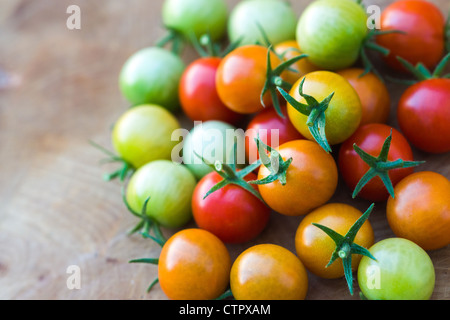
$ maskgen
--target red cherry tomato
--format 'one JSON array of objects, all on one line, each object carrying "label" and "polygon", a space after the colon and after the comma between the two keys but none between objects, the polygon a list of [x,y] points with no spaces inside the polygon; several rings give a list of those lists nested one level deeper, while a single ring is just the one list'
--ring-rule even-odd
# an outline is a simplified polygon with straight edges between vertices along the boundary
[{"label": "red cherry tomato", "polygon": [[[245,147],[247,159],[252,163],[260,158],[255,140],[258,136],[263,143],[267,144],[273,148],[276,148],[282,144],[289,141],[296,140],[304,138],[296,129],[292,124],[287,116],[283,118],[279,116],[274,108],[268,108],[259,113],[251,120],[247,126],[245,141]],[[285,106],[281,109],[284,115],[287,115]]]},{"label": "red cherry tomato", "polygon": [[429,79],[415,84],[408,88],[403,94],[400,99],[397,110],[397,116],[399,125],[406,138],[410,141],[412,145],[423,151],[433,153],[442,153],[450,151],[450,79]]},{"label": "red cherry tomato", "polygon": [[394,2],[386,7],[381,14],[381,31],[398,30],[404,33],[391,33],[377,36],[377,43],[383,47],[390,50],[390,54],[386,58],[386,62],[394,69],[403,71],[405,70],[396,57],[398,56],[408,61],[414,65],[420,62],[429,68],[433,68],[440,60],[444,54],[445,38],[444,32],[445,28],[445,19],[442,13],[436,5],[428,1],[418,0],[402,0]]},{"label": "red cherry tomato", "polygon": [[[412,150],[408,142],[402,134],[397,130],[385,124],[374,123],[362,126],[347,140],[341,146],[338,156],[338,167],[345,183],[353,190],[354,190],[359,181],[370,168],[368,164],[362,160],[353,148],[353,144],[355,144],[367,153],[375,157],[379,155],[386,138],[389,136],[392,128],[392,138],[388,156],[388,161],[393,161],[399,159],[406,161],[413,161],[413,155]],[[383,201],[388,199],[389,194],[382,180],[377,175],[364,186],[359,193],[358,196],[371,201]],[[413,172],[413,168],[398,168],[389,171],[389,176],[393,186],[405,177]]]},{"label": "red cherry tomato", "polygon": [[[198,227],[209,231],[226,243],[241,243],[246,242],[254,238],[262,232],[267,225],[271,212],[270,208],[255,196],[248,191],[239,186],[233,184],[229,184],[222,188],[212,193],[204,199],[204,197],[210,189],[223,179],[218,173],[214,171],[203,177],[198,183],[194,191],[192,203],[193,217]],[[251,173],[244,178],[247,180],[256,180],[256,175]]]},{"label": "red cherry tomato", "polygon": [[179,93],[181,106],[186,115],[193,121],[199,121],[218,120],[230,123],[234,123],[240,119],[241,115],[234,112],[225,106],[219,97],[216,88],[216,77],[217,69],[221,61],[220,57],[205,57],[193,61],[186,69],[181,78],[179,88]]}]

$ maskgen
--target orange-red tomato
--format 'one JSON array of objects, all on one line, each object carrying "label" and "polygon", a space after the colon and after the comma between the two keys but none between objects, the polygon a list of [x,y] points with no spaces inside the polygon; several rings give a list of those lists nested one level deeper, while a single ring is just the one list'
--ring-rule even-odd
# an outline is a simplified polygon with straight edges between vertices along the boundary
[{"label": "orange-red tomato", "polygon": [[[290,68],[296,71],[286,70],[284,73],[285,80],[292,84],[296,82],[299,78],[305,75],[310,72],[315,71],[320,69],[312,63],[306,56],[293,64]],[[289,60],[293,58],[302,54],[301,49],[298,44],[297,40],[288,40],[275,45],[274,48],[275,52],[283,57],[285,61]]]},{"label": "orange-red tomato", "polygon": [[364,69],[358,68],[351,68],[338,71],[337,73],[347,79],[356,91],[360,99],[362,108],[362,116],[360,126],[369,123],[386,123],[390,113],[390,94],[384,82],[373,73],[369,72],[362,77],[359,76],[364,72]]},{"label": "orange-red tomato", "polygon": [[[258,112],[265,108],[261,103],[260,96],[266,82],[267,60],[268,48],[258,45],[246,45],[233,50],[224,57],[219,65],[216,76],[216,81],[217,91],[220,98],[226,106],[237,113],[246,114],[250,114]],[[272,52],[270,53],[272,69],[281,63],[280,59]],[[271,97],[268,91],[264,96],[264,104],[268,107],[272,105]]]},{"label": "orange-red tomato", "polygon": [[205,230],[192,228],[179,231],[169,238],[164,245],[160,254],[158,266],[158,274],[159,282],[163,291],[170,300],[209,300],[217,298],[227,289],[229,282],[229,274],[231,267],[231,259],[227,248],[218,238],[211,233]]},{"label": "orange-red tomato", "polygon": [[395,198],[389,197],[386,211],[388,223],[396,236],[410,240],[414,242],[425,250],[433,250],[445,247],[450,243],[450,181],[444,176],[438,173],[430,171],[423,171],[411,174],[400,181],[394,188],[395,194]]},{"label": "orange-red tomato", "polygon": [[[336,246],[335,242],[323,231],[311,223],[321,224],[331,229],[344,236],[356,221],[363,213],[351,205],[340,203],[329,203],[314,210],[303,218],[298,227],[295,236],[295,247],[298,256],[308,270],[317,276],[328,279],[341,278],[344,274],[344,270],[342,262],[338,260],[334,261],[330,266],[326,267]],[[354,242],[363,247],[368,248],[374,244],[374,232],[370,223],[367,219],[356,235]],[[352,270],[356,270],[362,255],[352,255]]]},{"label": "orange-red tomato", "polygon": [[[300,216],[325,203],[332,197],[336,189],[338,180],[338,172],[336,163],[334,159],[330,154],[326,152],[315,142],[307,140],[295,140],[282,144],[277,150],[285,161],[292,157],[292,161],[286,172],[286,183],[284,186],[279,180],[266,184],[259,185],[259,192],[264,200],[271,208],[279,213],[290,216]],[[258,175],[258,181],[268,176],[270,172],[265,166],[261,166]]]},{"label": "orange-red tomato", "polygon": [[302,263],[294,253],[283,247],[273,244],[261,244],[250,247],[240,254],[233,264],[230,275],[230,287],[234,297],[237,300],[304,300],[307,294],[308,286],[308,276],[305,268]]}]

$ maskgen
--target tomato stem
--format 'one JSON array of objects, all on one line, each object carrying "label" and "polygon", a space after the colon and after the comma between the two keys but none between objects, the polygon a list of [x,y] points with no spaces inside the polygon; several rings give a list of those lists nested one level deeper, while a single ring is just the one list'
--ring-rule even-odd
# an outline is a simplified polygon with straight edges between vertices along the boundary
[{"label": "tomato stem", "polygon": [[426,161],[405,161],[401,159],[397,159],[394,161],[388,161],[388,155],[392,138],[392,128],[390,134],[386,139],[383,144],[382,148],[378,157],[374,157],[363,150],[355,144],[353,146],[355,152],[359,155],[362,160],[368,164],[370,168],[358,182],[353,192],[352,197],[355,198],[366,184],[376,176],[380,177],[390,195],[394,198],[394,189],[389,176],[389,171],[394,169],[401,168],[415,167],[425,162]]},{"label": "tomato stem", "polygon": [[369,251],[369,250],[355,243],[354,240],[359,230],[369,217],[370,214],[373,210],[374,204],[373,202],[368,209],[362,215],[350,228],[347,233],[343,236],[331,229],[321,224],[311,223],[326,233],[335,243],[336,247],[326,267],[328,267],[339,258],[343,261],[344,273],[350,293],[353,295],[353,277],[351,263],[353,254],[358,254],[366,256],[374,260],[376,260]]},{"label": "tomato stem", "polygon": [[304,93],[303,91],[303,87],[306,77],[301,80],[299,87],[299,94],[306,100],[307,104],[301,103],[291,96],[281,88],[278,88],[278,90],[288,103],[295,109],[308,117],[306,124],[308,125],[310,132],[315,140],[327,153],[332,151],[325,134],[326,118],[325,113],[334,95],[334,91],[326,98],[323,101],[319,102],[313,97]]}]

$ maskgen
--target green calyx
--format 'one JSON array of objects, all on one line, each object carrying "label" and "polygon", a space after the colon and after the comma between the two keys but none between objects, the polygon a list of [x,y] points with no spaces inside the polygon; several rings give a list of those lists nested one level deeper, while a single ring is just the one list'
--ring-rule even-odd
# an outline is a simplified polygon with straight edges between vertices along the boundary
[{"label": "green calyx", "polygon": [[170,51],[177,55],[181,55],[182,52],[187,41],[185,36],[180,32],[172,28],[166,27],[165,29],[167,30],[166,34],[156,42],[156,46],[162,48],[168,45],[170,45]]},{"label": "green calyx", "polygon": [[286,161],[284,161],[279,152],[269,146],[265,144],[260,140],[258,136],[255,140],[257,147],[261,164],[265,166],[270,172],[268,176],[262,179],[258,180],[250,181],[251,184],[261,185],[271,183],[278,180],[282,185],[286,185],[286,176],[287,170],[291,163],[293,159],[291,158]]},{"label": "green calyx", "polygon": [[213,41],[210,33],[209,32],[201,36],[198,40],[194,33],[191,34],[191,43],[194,48],[201,57],[223,57],[235,49],[240,45],[241,39],[238,39],[237,41],[229,43],[225,48],[222,48],[222,44],[218,42]]},{"label": "green calyx", "polygon": [[109,157],[104,159],[99,162],[104,163],[120,163],[120,168],[110,173],[103,174],[103,179],[106,181],[110,181],[118,178],[120,182],[124,182],[126,178],[130,176],[136,169],[132,165],[122,158],[118,156],[112,152],[92,141],[89,141],[91,145],[98,149],[104,153]]},{"label": "green calyx", "polygon": [[309,116],[306,123],[310,132],[317,143],[327,152],[332,152],[331,148],[326,137],[325,129],[326,123],[326,117],[325,113],[334,95],[334,92],[327,97],[323,101],[319,102],[313,97],[304,93],[303,90],[303,85],[307,77],[303,77],[299,86],[299,94],[306,100],[307,104],[301,103],[288,94],[284,89],[278,87],[278,90],[288,103],[296,110],[304,115]]},{"label": "green calyx", "polygon": [[211,188],[205,195],[203,199],[207,198],[209,195],[222,188],[230,184],[236,185],[248,191],[264,203],[265,203],[258,191],[253,188],[244,178],[250,173],[252,172],[261,165],[261,161],[259,159],[254,163],[249,165],[241,170],[237,170],[237,153],[236,142],[233,149],[233,161],[229,164],[223,163],[219,161],[212,163],[206,160],[200,155],[196,154],[202,161],[220,175],[223,179]]},{"label": "green calyx", "polygon": [[289,91],[292,86],[292,84],[282,79],[281,74],[285,71],[290,68],[291,65],[304,58],[308,56],[305,54],[301,54],[288,60],[283,62],[274,69],[272,69],[271,62],[270,54],[272,51],[272,46],[269,46],[267,54],[266,80],[263,88],[261,92],[260,99],[262,105],[265,106],[263,98],[268,91],[270,93],[272,102],[275,109],[277,113],[281,118],[286,118],[281,109],[281,108],[277,93],[277,89],[281,88],[285,90]]},{"label": "green calyx", "polygon": [[450,53],[447,53],[432,72],[422,63],[419,63],[414,66],[409,62],[402,58],[397,56],[397,60],[417,79],[411,80],[407,80],[390,78],[392,81],[409,85],[412,85],[418,82],[430,79],[445,78],[450,78],[450,73],[443,75],[442,74],[450,59]]},{"label": "green calyx", "polygon": [[370,168],[358,182],[353,192],[352,197],[355,198],[366,184],[376,176],[380,177],[390,195],[394,198],[394,189],[389,176],[389,171],[395,169],[413,167],[418,166],[426,161],[405,161],[401,159],[398,159],[394,161],[388,161],[388,155],[392,138],[392,128],[390,134],[386,139],[378,156],[379,157],[374,157],[363,150],[355,144],[353,146],[355,152],[359,155],[362,160],[368,164]]},{"label": "green calyx", "polygon": [[352,226],[344,236],[325,226],[320,224],[313,223],[313,225],[325,232],[335,243],[336,247],[326,267],[328,267],[339,258],[342,260],[345,278],[351,294],[353,296],[353,284],[352,261],[352,255],[359,254],[370,258],[376,260],[369,251],[369,250],[355,243],[354,240],[358,232],[369,216],[373,209],[374,205],[373,203],[366,211]]}]

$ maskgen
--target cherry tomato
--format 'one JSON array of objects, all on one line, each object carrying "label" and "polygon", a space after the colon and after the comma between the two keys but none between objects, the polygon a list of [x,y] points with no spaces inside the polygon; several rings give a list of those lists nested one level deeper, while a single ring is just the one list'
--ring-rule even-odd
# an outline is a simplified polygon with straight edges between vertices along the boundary
[{"label": "cherry tomato", "polygon": [[[214,234],[226,243],[243,243],[252,240],[264,230],[269,220],[271,211],[263,202],[248,191],[234,184],[229,184],[222,188],[212,193],[204,199],[205,196],[209,190],[223,179],[217,172],[211,172],[202,178],[198,183],[194,191],[192,198],[192,208],[194,219],[198,227],[209,231]],[[249,181],[255,179],[257,176],[251,173],[244,178]]]},{"label": "cherry tomato", "polygon": [[225,34],[227,25],[228,13],[228,9],[225,0],[165,0],[162,9],[162,19],[165,27],[176,30],[189,39],[192,34],[198,38],[205,34],[209,33],[213,40],[221,39]]},{"label": "cherry tomato", "polygon": [[[334,94],[327,108],[324,113],[326,121],[325,127],[326,137],[329,144],[333,145],[341,143],[350,137],[358,127],[360,123],[362,114],[362,109],[360,100],[355,90],[345,78],[333,72],[327,71],[315,71],[308,74],[297,81],[292,87],[290,91],[290,95],[299,102],[306,103],[306,100],[298,92],[304,78],[303,93],[312,96],[319,102],[321,102],[334,92]],[[288,102],[287,109],[289,118],[298,131],[306,138],[312,140],[314,139],[310,131],[310,127],[307,123],[308,117],[297,110]]]},{"label": "cherry tomato", "polygon": [[136,52],[126,60],[120,72],[119,79],[119,86],[122,93],[125,97],[132,105],[136,105],[148,103],[159,105],[173,112],[179,109],[179,105],[178,88],[180,79],[186,67],[182,59],[174,53],[163,48],[155,47],[147,47]]},{"label": "cherry tomato", "polygon": [[230,287],[234,297],[237,300],[304,300],[307,294],[308,286],[308,276],[305,268],[300,260],[290,251],[282,246],[271,244],[258,244],[247,249],[239,255],[232,265],[230,276]]},{"label": "cherry tomato", "polygon": [[402,95],[399,102],[397,110],[397,117],[400,128],[406,137],[414,146],[423,151],[431,153],[444,153],[450,151],[450,79],[432,79],[421,81],[409,87]]},{"label": "cherry tomato", "polygon": [[395,188],[395,198],[389,197],[387,204],[386,216],[389,224],[394,233],[398,237],[405,238],[414,242],[425,250],[433,250],[442,248],[450,244],[450,181],[445,177],[438,173],[430,171],[424,171],[411,174],[400,181]]},{"label": "cherry tomato", "polygon": [[229,37],[232,42],[240,40],[240,44],[244,45],[262,43],[266,43],[260,28],[262,28],[270,42],[274,45],[286,40],[293,39],[295,35],[297,20],[296,14],[291,6],[287,3],[283,1],[263,0],[246,0],[238,3],[233,9],[230,15],[228,23],[228,33]]},{"label": "cherry tomato", "polygon": [[383,81],[378,78],[374,73],[370,72],[361,77],[364,71],[362,68],[349,68],[336,72],[348,80],[358,94],[361,101],[362,109],[362,116],[360,126],[369,123],[386,123],[390,113],[390,103],[391,103],[389,91]]},{"label": "cherry tomato", "polygon": [[[269,108],[262,111],[253,117],[247,126],[245,138],[246,148],[246,156],[251,164],[259,158],[257,147],[255,140],[258,136],[264,144],[269,144],[271,147],[276,148],[283,143],[294,140],[303,139],[303,137],[294,127],[287,117],[283,118],[279,116],[274,108]],[[283,114],[286,114],[286,107],[281,108]]]},{"label": "cherry tomato", "polygon": [[230,123],[236,123],[242,116],[232,111],[223,104],[218,95],[216,87],[216,74],[218,66],[222,58],[216,57],[203,57],[195,60],[189,64],[182,76],[180,81],[179,92],[181,107],[185,114],[193,121],[199,121],[218,120]]},{"label": "cherry tomato", "polygon": [[396,32],[377,36],[376,40],[378,44],[390,51],[390,54],[386,57],[386,61],[389,66],[399,71],[405,71],[404,67],[400,64],[396,57],[398,56],[408,61],[414,65],[420,62],[429,68],[433,67],[439,62],[443,55],[445,46],[444,41],[445,19],[438,7],[429,1],[417,0],[400,0],[389,4],[383,11],[381,15],[381,31],[388,31],[393,30],[402,31],[402,33]]},{"label": "cherry tomato", "polygon": [[[400,132],[386,124],[374,123],[368,124],[361,127],[347,140],[341,145],[338,156],[338,167],[344,181],[351,190],[354,190],[360,180],[370,168],[368,164],[364,161],[361,158],[353,148],[353,144],[355,144],[367,153],[375,157],[379,155],[383,145],[392,130],[392,138],[388,156],[388,161],[393,161],[399,159],[406,161],[413,161],[413,155],[412,150],[408,142]],[[376,176],[366,184],[357,195],[365,199],[373,201],[383,201],[388,199],[389,193],[380,177]],[[390,170],[388,174],[393,186],[394,186],[402,179],[413,172],[414,168],[399,168]]]},{"label": "cherry tomato", "polygon": [[376,259],[375,260],[365,257],[361,259],[358,269],[358,283],[363,295],[370,300],[428,300],[431,296],[434,290],[435,282],[435,270],[432,262],[426,251],[411,241],[401,238],[387,238],[376,243],[368,249]]},{"label": "cherry tomato", "polygon": [[331,70],[343,69],[349,67],[355,63],[359,56],[362,45],[367,33],[367,16],[364,9],[357,2],[350,0],[321,0],[310,3],[302,13],[298,22],[296,34],[296,38],[304,53],[308,55],[308,59],[315,65],[322,69]]},{"label": "cherry tomato", "polygon": [[177,228],[183,226],[192,219],[191,202],[196,182],[195,178],[192,174],[186,167],[168,160],[157,160],[149,163],[138,169],[132,176],[128,183],[126,190],[126,199],[131,208],[136,212],[142,212],[145,201],[150,197],[146,209],[146,214],[157,222],[162,226],[170,228]]},{"label": "cherry tomato", "polygon": [[[235,112],[243,114],[252,114],[263,110],[264,108],[261,102],[260,96],[267,78],[267,55],[268,49],[259,45],[246,45],[237,48],[229,53],[224,57],[219,65],[216,76],[217,91],[220,98],[226,106]],[[280,59],[271,51],[270,55],[272,69],[281,63]],[[268,91],[264,96],[264,105],[268,107],[272,105],[272,100]]]},{"label": "cherry tomato", "polygon": [[[319,68],[312,63],[306,56],[293,64],[290,68],[296,71],[286,70],[284,76],[287,81],[292,84],[296,82],[299,78],[305,75],[310,72],[319,70]],[[285,61],[289,60],[301,54],[302,54],[301,49],[296,40],[287,40],[282,42],[275,45],[274,49],[277,54],[283,57]]]},{"label": "cherry tomato", "polygon": [[[259,191],[263,199],[272,209],[281,214],[291,216],[300,216],[325,203],[332,197],[336,189],[338,180],[338,175],[337,166],[333,157],[322,149],[317,143],[307,140],[294,140],[283,144],[277,150],[285,162],[292,157],[292,161],[285,173],[286,181],[284,185],[279,180],[266,184],[258,185]],[[262,180],[271,174],[270,170],[265,166],[261,166],[258,173],[258,180]]]},{"label": "cherry tomato", "polygon": [[218,238],[209,232],[201,229],[190,228],[179,231],[169,238],[162,248],[159,259],[158,266],[158,278],[162,289],[169,299],[174,300],[209,300],[218,298],[226,290],[229,283],[229,277],[231,266],[231,259],[227,248]]},{"label": "cherry tomato", "polygon": [[[311,223],[319,224],[327,227],[344,236],[354,224],[361,216],[362,212],[350,205],[342,203],[328,203],[314,210],[305,216],[301,221],[297,229],[295,236],[295,247],[298,256],[308,270],[319,277],[327,279],[334,279],[344,277],[344,269],[341,261],[334,261],[330,266],[326,267],[336,247],[336,243],[323,231]],[[357,233],[353,242],[363,247],[368,248],[374,243],[374,232],[369,220],[366,220]],[[353,254],[351,264],[352,270],[356,270],[360,261],[362,256]]]},{"label": "cherry tomato", "polygon": [[128,163],[136,169],[149,162],[155,160],[164,159],[168,160],[171,159],[171,153],[177,142],[171,139],[173,131],[180,128],[180,123],[174,115],[164,108],[158,105],[143,104],[129,109],[121,115],[114,125],[112,133],[112,143],[117,153]]}]

